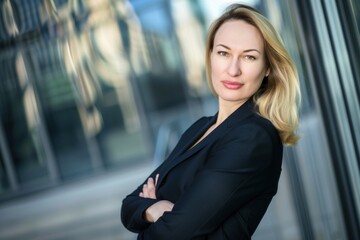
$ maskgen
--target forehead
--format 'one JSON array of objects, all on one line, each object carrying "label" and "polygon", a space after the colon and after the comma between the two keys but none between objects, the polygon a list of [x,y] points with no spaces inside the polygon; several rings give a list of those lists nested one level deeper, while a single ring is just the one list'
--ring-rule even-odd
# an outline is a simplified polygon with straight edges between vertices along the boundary
[{"label": "forehead", "polygon": [[232,48],[246,49],[255,48],[259,50],[263,50],[264,44],[263,38],[258,29],[254,26],[242,20],[231,20],[227,21],[220,26],[215,35],[214,42],[214,48],[218,44],[222,44]]}]

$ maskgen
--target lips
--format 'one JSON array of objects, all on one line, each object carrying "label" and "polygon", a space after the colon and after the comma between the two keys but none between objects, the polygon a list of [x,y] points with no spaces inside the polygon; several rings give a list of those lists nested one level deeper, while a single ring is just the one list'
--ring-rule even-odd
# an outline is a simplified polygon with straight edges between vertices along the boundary
[{"label": "lips", "polygon": [[236,90],[236,89],[240,89],[244,84],[234,81],[226,80],[222,80],[224,81],[221,81],[226,88]]}]

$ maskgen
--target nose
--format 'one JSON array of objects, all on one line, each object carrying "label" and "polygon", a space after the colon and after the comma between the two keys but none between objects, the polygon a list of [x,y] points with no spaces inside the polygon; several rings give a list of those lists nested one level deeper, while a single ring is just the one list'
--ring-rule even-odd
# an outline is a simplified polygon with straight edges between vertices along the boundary
[{"label": "nose", "polygon": [[241,70],[240,63],[239,59],[235,58],[232,58],[230,62],[229,63],[227,71],[229,75],[233,77],[237,76],[241,74]]}]

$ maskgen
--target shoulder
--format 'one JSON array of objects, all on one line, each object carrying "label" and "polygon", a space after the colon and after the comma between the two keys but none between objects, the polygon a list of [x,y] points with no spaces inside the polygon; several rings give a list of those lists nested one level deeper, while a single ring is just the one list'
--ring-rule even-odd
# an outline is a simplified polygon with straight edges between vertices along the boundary
[{"label": "shoulder", "polygon": [[228,138],[232,138],[241,139],[249,141],[259,142],[263,141],[272,142],[279,142],[280,138],[277,130],[274,126],[269,120],[264,118],[255,112],[250,115],[244,119],[239,120],[235,119],[234,120],[231,125],[232,125],[230,131],[222,137]]},{"label": "shoulder", "polygon": [[[226,131],[217,141],[214,150],[218,151],[220,150],[223,154],[227,154],[226,152],[243,157],[243,159],[252,159],[254,158],[259,159],[263,158],[268,160],[261,160],[264,164],[264,161],[269,163],[273,159],[280,157],[282,152],[283,147],[278,132],[271,122],[254,112],[245,118],[241,119],[234,119],[231,125],[231,128]],[[260,158],[255,156],[263,156]]]},{"label": "shoulder", "polygon": [[259,133],[260,132],[266,135],[272,139],[270,140],[277,142],[281,142],[281,140],[279,134],[277,130],[270,120],[267,119],[258,114],[259,113],[254,112],[254,114],[253,114],[241,124],[238,125],[243,128],[248,128],[254,131]]},{"label": "shoulder", "polygon": [[256,167],[256,169],[265,168],[277,160],[281,160],[283,146],[281,142],[276,129],[270,121],[256,114],[252,114],[244,119],[239,120],[239,122],[233,122],[232,127],[217,140],[212,150],[212,155],[226,159],[225,161],[215,162],[212,165],[220,167],[223,165],[227,168],[235,168],[233,169],[241,168],[245,166],[250,167],[248,166]]}]

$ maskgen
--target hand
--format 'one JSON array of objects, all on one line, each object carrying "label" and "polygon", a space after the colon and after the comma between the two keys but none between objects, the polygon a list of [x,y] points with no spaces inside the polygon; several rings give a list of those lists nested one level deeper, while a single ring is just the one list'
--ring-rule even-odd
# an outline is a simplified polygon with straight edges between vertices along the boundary
[{"label": "hand", "polygon": [[173,208],[174,204],[171,202],[166,200],[162,200],[158,202],[157,202],[149,207],[150,208],[147,208],[144,214],[144,217],[146,221],[154,223],[155,222],[165,213],[163,212],[171,212]]},{"label": "hand", "polygon": [[139,196],[145,198],[157,199],[156,198],[156,187],[159,175],[160,174],[157,174],[154,183],[154,179],[150,177],[147,182],[143,185],[143,189],[142,192],[140,192]]}]

